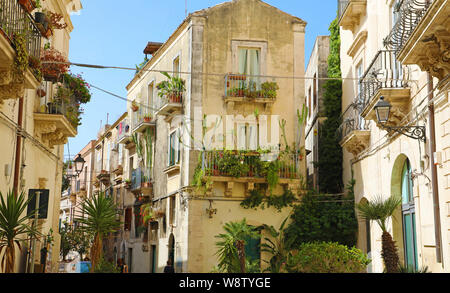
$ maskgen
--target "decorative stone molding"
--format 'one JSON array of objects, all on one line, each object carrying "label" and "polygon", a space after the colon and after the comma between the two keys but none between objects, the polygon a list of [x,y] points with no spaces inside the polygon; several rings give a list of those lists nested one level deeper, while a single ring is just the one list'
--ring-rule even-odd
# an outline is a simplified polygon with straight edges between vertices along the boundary
[{"label": "decorative stone molding", "polygon": [[357,130],[353,131],[343,139],[340,143],[340,145],[355,156],[356,156],[364,150],[369,147],[370,143],[370,131],[368,130]]},{"label": "decorative stone molding", "polygon": [[34,113],[34,135],[39,139],[45,144],[52,148],[56,145],[63,145],[67,143],[69,137],[76,137],[77,132],[66,118],[62,115],[57,115],[41,113]]},{"label": "decorative stone molding", "polygon": [[361,18],[365,16],[366,14],[367,4],[366,0],[350,0],[341,18],[340,17],[339,25],[345,30],[349,30],[353,31],[360,23]]},{"label": "decorative stone molding", "polygon": [[38,179],[38,189],[46,189],[46,185],[48,180],[47,178],[41,178],[43,177],[39,178]]},{"label": "decorative stone molding", "polygon": [[441,81],[449,76],[450,72],[450,5],[449,0],[434,0],[423,18],[420,21],[408,40],[398,54],[398,60],[406,65],[417,64],[422,71],[426,71]]},{"label": "decorative stone molding", "polygon": [[359,32],[352,44],[347,52],[347,55],[352,56],[350,57],[354,58],[356,54],[367,39],[368,35],[367,29],[363,31]]}]

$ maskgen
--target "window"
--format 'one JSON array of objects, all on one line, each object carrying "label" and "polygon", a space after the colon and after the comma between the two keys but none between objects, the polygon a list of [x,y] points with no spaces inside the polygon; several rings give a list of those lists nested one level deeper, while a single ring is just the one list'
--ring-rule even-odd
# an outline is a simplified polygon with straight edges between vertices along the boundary
[{"label": "window", "polygon": [[237,149],[240,150],[256,150],[258,147],[258,129],[256,124],[247,124],[249,125],[242,124],[238,124],[238,132]]},{"label": "window", "polygon": [[153,107],[154,103],[154,82],[151,82],[148,87],[147,105],[146,111],[145,109],[146,114],[149,114],[151,111],[151,107]]},{"label": "window", "polygon": [[261,54],[260,49],[240,48],[239,47],[238,56],[238,63],[239,69],[238,67],[239,74],[254,75],[260,75],[261,68],[260,65]]},{"label": "window", "polygon": [[308,116],[311,117],[312,102],[311,97],[311,87],[309,87],[308,92]]},{"label": "window", "polygon": [[179,133],[178,129],[170,134],[169,141],[169,160],[168,164],[169,166],[173,166],[179,163],[180,157],[180,148]]},{"label": "window", "polygon": [[253,90],[259,90],[261,82],[259,77],[255,77],[261,74],[261,54],[260,49],[239,48],[238,55],[238,74],[251,75],[245,79],[245,83],[238,87],[246,87]]},{"label": "window", "polygon": [[411,175],[411,168],[410,163],[408,159],[406,159],[402,171],[402,179],[401,183],[402,197],[402,205],[403,235],[404,251],[405,265],[409,268],[413,268],[417,269],[418,265],[417,256],[416,233],[415,226],[415,208],[413,194],[413,183]]},{"label": "window", "polygon": [[173,76],[179,77],[181,69],[180,66],[180,59],[178,55],[174,60],[173,63],[173,72],[174,70]]},{"label": "window", "polygon": [[170,216],[169,223],[170,225],[174,225],[176,222],[175,223],[176,203],[176,198],[175,196],[171,196],[170,199]]},{"label": "window", "polygon": [[314,104],[313,108],[315,111],[318,105],[318,100],[317,83],[317,75],[315,72],[313,79],[313,98]]},{"label": "window", "polygon": [[125,212],[124,229],[126,231],[130,231],[131,229],[132,212],[132,209],[130,208],[126,208]]},{"label": "window", "polygon": [[363,77],[363,71],[362,60],[356,67],[356,73],[358,80],[356,81],[357,83],[356,88],[357,86],[357,94],[359,95],[362,91],[362,83],[360,82],[362,77]]}]

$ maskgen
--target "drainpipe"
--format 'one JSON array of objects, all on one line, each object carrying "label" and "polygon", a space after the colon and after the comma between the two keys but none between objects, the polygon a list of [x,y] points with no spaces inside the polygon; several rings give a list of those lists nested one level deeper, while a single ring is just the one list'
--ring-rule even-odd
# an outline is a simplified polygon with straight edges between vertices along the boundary
[{"label": "drainpipe", "polygon": [[[15,161],[14,173],[13,188],[16,198],[18,196],[19,188],[20,168],[21,162],[20,164],[21,158],[21,148],[22,140],[21,133],[17,133],[16,136],[16,140]],[[23,98],[22,96],[19,100],[18,118],[17,125],[18,126],[16,131],[18,132],[22,130],[23,118]]]},{"label": "drainpipe", "polygon": [[[438,263],[442,263],[441,238],[441,228],[439,200],[438,180],[437,171],[437,167],[434,163],[435,160],[434,155],[436,151],[435,123],[434,104],[432,101],[428,106],[429,116],[429,120],[430,138],[429,143],[431,159],[431,176],[432,184],[433,202],[434,212],[435,232],[436,254],[436,260]],[[434,98],[433,91],[433,82],[432,77],[428,71],[427,75],[428,87],[428,97],[430,102]]]}]

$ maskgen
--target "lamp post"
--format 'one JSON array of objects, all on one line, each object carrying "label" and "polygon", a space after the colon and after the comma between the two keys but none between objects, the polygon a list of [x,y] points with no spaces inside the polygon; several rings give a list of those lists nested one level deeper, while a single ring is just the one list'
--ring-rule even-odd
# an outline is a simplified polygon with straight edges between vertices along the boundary
[{"label": "lamp post", "polygon": [[401,134],[414,139],[418,139],[424,142],[426,141],[426,130],[425,126],[400,126],[396,127],[392,126],[387,126],[386,123],[388,122],[390,115],[390,111],[392,107],[390,103],[384,100],[384,96],[381,96],[379,101],[374,108],[376,112],[377,119],[381,128],[390,131],[394,131]]}]

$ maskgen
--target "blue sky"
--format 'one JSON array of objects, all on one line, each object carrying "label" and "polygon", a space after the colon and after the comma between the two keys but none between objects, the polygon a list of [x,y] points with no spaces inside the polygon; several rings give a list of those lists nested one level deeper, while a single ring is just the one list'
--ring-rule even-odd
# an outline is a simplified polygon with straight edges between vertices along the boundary
[{"label": "blue sky", "polygon": [[[69,61],[76,63],[93,64],[124,67],[133,67],[142,62],[144,58],[143,50],[148,41],[164,42],[185,18],[185,0],[129,0],[124,2],[115,0],[82,0],[83,8],[78,15],[72,15],[72,22],[75,28],[71,34]],[[69,142],[65,147],[65,155],[73,157],[77,153],[91,140],[95,139],[100,128],[107,120],[111,123],[117,120],[126,110],[126,102],[96,89],[91,89],[92,97],[90,102],[84,106],[85,112],[82,117],[82,124],[78,129],[78,135],[74,138],[69,138]],[[304,0],[265,0],[265,2],[306,21],[305,59],[307,64],[317,35],[329,35],[328,29],[329,25],[336,15],[337,7],[337,0],[322,0],[318,1]],[[87,82],[120,96],[126,97],[126,86],[134,76],[134,71],[107,69],[93,69],[72,66],[71,71],[75,73],[81,73]],[[187,9],[189,13],[225,2],[225,0],[187,0]]]}]

